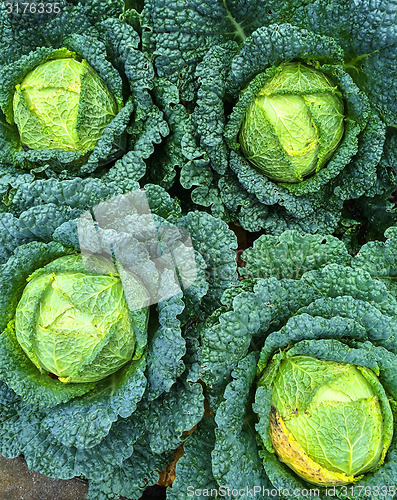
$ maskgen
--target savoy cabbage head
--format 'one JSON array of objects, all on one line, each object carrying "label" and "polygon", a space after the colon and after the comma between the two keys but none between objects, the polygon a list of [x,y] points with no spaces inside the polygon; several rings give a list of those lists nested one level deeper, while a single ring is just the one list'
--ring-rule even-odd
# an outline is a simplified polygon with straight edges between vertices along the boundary
[{"label": "savoy cabbage head", "polygon": [[[90,201],[83,196],[88,184],[77,185],[73,180],[62,183],[65,204],[43,203],[23,211],[19,217],[4,212],[0,218],[2,232],[0,249],[2,294],[0,300],[0,453],[9,459],[23,454],[30,468],[51,477],[65,479],[79,476],[89,480],[89,498],[104,500],[123,496],[138,499],[146,487],[157,482],[159,473],[171,461],[174,451],[184,440],[184,434],[199,422],[204,412],[204,397],[198,374],[198,337],[187,332],[186,326],[201,320],[219,306],[222,292],[236,281],[235,236],[224,223],[205,213],[182,215],[179,205],[160,187],[148,184],[143,192],[136,183],[135,194],[143,203],[132,205],[130,197],[101,191],[94,202],[95,185],[104,186],[100,179],[91,179],[90,186]],[[68,199],[67,182],[71,184],[80,206]],[[151,211],[144,211],[143,201]]]},{"label": "savoy cabbage head", "polygon": [[139,24],[131,25],[127,20],[135,11],[127,9],[123,1],[110,0],[105,2],[58,2],[59,11],[40,15],[36,13],[8,13],[4,2],[0,6],[0,188],[4,203],[12,206],[14,190],[21,185],[43,179],[65,179],[95,177],[102,177],[105,183],[115,182],[125,191],[146,174],[146,162],[153,153],[154,148],[170,130],[160,110],[154,105],[150,92],[153,86],[154,70],[147,56],[140,50],[141,38]]},{"label": "savoy cabbage head", "polygon": [[106,127],[118,113],[118,107],[116,101],[100,77],[88,64],[86,60],[78,61],[75,54],[60,50],[55,58],[37,66],[16,86],[13,103],[13,118],[19,132],[21,145],[32,150],[47,149],[54,149],[64,151],[77,151],[88,152],[93,150]]},{"label": "savoy cabbage head", "polygon": [[321,72],[300,63],[287,63],[276,68],[273,75],[266,78],[266,82],[247,109],[238,138],[244,157],[271,180],[286,183],[296,183],[316,173],[323,168],[338,146],[343,136],[344,128],[344,106],[338,88]]},{"label": "savoy cabbage head", "polygon": [[[306,482],[324,486],[345,485],[359,481],[363,475],[382,466],[393,436],[393,414],[384,388],[379,382],[375,373],[367,368],[347,363],[336,362],[305,355],[291,355],[287,354],[275,368],[275,363],[269,363],[258,382],[257,401],[255,408],[259,415],[258,434],[264,448],[274,454]],[[270,390],[272,395],[270,415],[261,413],[268,403],[261,398]]]},{"label": "savoy cabbage head", "polygon": [[[94,382],[105,378],[118,370],[133,358],[138,359],[142,354],[142,347],[135,342],[146,336],[148,313],[146,305],[148,293],[140,282],[131,276],[129,285],[133,291],[136,303],[141,305],[130,312],[124,293],[123,282],[106,260],[97,259],[90,261],[90,265],[101,269],[102,274],[88,270],[81,255],[74,256],[66,255],[35,271],[29,278],[15,312],[15,332],[17,340],[33,364],[42,372],[54,374],[61,382]],[[89,290],[89,297],[85,297],[85,289]]]},{"label": "savoy cabbage head", "polygon": [[[247,265],[240,270],[244,280],[224,293],[222,307],[198,328],[202,342],[200,375],[207,387],[207,397],[216,416],[204,419],[177,467],[177,477],[170,497],[183,500],[191,484],[205,495],[212,488],[221,491],[251,491],[256,487],[258,497],[288,497],[293,490],[295,498],[305,498],[309,489],[317,500],[330,497],[357,499],[364,490],[371,499],[381,490],[384,498],[393,499],[397,470],[396,337],[397,305],[393,282],[396,272],[395,259],[388,258],[396,243],[396,230],[391,227],[385,243],[367,244],[356,257],[351,257],[342,243],[332,236],[301,235],[294,231],[287,231],[279,237],[263,236],[242,256]],[[362,266],[363,261],[370,262],[376,245],[377,251],[372,263]],[[195,470],[202,472],[191,482]]]},{"label": "savoy cabbage head", "polygon": [[[334,232],[340,222],[345,202],[366,197],[388,210],[387,200],[395,185],[395,150],[391,159],[387,152],[389,142],[395,140],[396,112],[396,67],[391,62],[395,57],[397,38],[395,23],[395,5],[381,0],[375,2],[335,1],[308,1],[271,2],[242,0],[237,2],[173,2],[148,0],[142,14],[143,21],[150,29],[144,39],[161,80],[155,83],[159,98],[173,130],[171,164],[181,166],[181,185],[190,192],[194,204],[211,208],[212,212],[227,219],[238,220],[246,230],[279,234],[286,229],[296,229],[302,232]],[[356,209],[349,206],[350,218],[358,217]]]}]

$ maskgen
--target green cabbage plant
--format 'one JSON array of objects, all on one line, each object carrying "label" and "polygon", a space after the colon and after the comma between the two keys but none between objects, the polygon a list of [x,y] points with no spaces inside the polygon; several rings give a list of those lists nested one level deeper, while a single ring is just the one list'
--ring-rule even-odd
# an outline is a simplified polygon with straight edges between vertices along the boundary
[{"label": "green cabbage plant", "polygon": [[384,230],[393,222],[392,205],[387,201],[396,184],[396,72],[391,62],[396,56],[396,7],[380,0],[374,2],[334,0],[270,2],[247,0],[234,2],[190,0],[182,3],[165,0],[147,0],[142,17],[147,28],[146,43],[153,56],[155,67],[161,79],[156,82],[157,99],[168,118],[172,131],[168,164],[181,166],[181,183],[196,206],[208,207],[216,216],[237,221],[248,231],[279,235],[288,229],[311,233],[333,233],[337,228],[343,232],[349,224],[370,224],[374,212],[382,224],[376,238],[381,238]]},{"label": "green cabbage plant", "polygon": [[[394,498],[397,473],[397,341],[397,299],[395,288],[397,230],[394,226],[388,230],[385,241],[365,244],[356,257],[351,257],[342,242],[332,236],[310,235],[288,230],[279,237],[263,235],[241,256],[247,265],[241,268],[242,281],[225,291],[222,299],[223,305],[198,327],[202,343],[200,372],[214,417],[204,418],[177,467],[176,478],[170,498],[183,500],[192,488],[200,490],[203,498],[213,489],[235,496],[285,497],[325,499],[329,497],[359,499],[365,490],[371,499],[379,495],[388,500]],[[193,479],[196,469],[201,472]]]},{"label": "green cabbage plant", "polygon": [[160,472],[170,463],[175,449],[185,440],[185,436],[201,419],[204,413],[203,389],[198,377],[199,357],[198,334],[187,334],[186,326],[200,321],[219,306],[222,292],[236,281],[235,237],[226,224],[205,213],[193,212],[183,216],[179,205],[159,186],[147,185],[143,192],[136,183],[134,193],[142,203],[135,205],[110,184],[105,188],[101,179],[92,179],[82,184],[75,180],[53,183],[63,195],[63,204],[43,200],[16,216],[9,213],[1,213],[0,280],[2,291],[0,303],[0,453],[9,459],[23,454],[29,468],[58,479],[81,477],[89,481],[88,499],[105,500],[123,497],[139,499],[146,487],[157,483]]},{"label": "green cabbage plant", "polygon": [[[140,48],[141,41],[139,24],[134,24],[135,28],[127,21],[132,13],[122,1],[69,2],[60,0],[58,14],[44,13],[40,15],[28,11],[23,15],[9,15],[5,4],[0,5],[0,194],[4,205],[14,206],[13,196],[20,186],[25,187],[35,182],[56,179],[60,180],[78,178],[82,184],[91,176],[103,178],[105,184],[116,182],[121,193],[130,190],[136,181],[145,175],[154,147],[170,132],[162,113],[154,103],[150,93],[153,86],[154,72],[151,62]],[[27,7],[19,3],[20,10]]]}]

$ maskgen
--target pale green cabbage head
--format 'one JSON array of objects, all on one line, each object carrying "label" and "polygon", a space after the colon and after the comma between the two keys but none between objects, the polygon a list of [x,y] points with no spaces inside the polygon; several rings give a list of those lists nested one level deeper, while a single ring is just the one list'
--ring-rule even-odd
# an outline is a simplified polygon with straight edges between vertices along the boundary
[{"label": "pale green cabbage head", "polygon": [[382,386],[374,372],[364,367],[318,359],[310,356],[294,356],[281,361],[272,384],[272,406],[270,418],[270,436],[274,449],[280,460],[284,462],[300,476],[310,483],[327,486],[346,484],[355,482],[364,474],[375,469],[382,464],[393,435],[393,418],[389,402]]},{"label": "pale green cabbage head", "polygon": [[239,139],[243,154],[256,167],[270,179],[279,182],[296,183],[314,174],[324,167],[338,146],[344,133],[344,106],[339,90],[324,73],[301,63],[282,63],[249,106],[240,132]]},{"label": "pale green cabbage head", "polygon": [[86,152],[93,150],[106,127],[118,112],[118,107],[106,84],[84,59],[80,61],[75,58],[75,54],[64,50],[62,53],[63,57],[48,61],[33,69],[16,88],[13,104],[14,120],[20,133],[21,144],[33,150],[46,149]]},{"label": "pale green cabbage head", "polygon": [[[134,357],[137,337],[146,329],[148,310],[144,307],[131,312],[128,307],[120,277],[105,259],[98,261],[104,273],[91,272],[86,270],[81,256],[65,256],[56,260],[32,274],[24,290],[16,310],[15,323],[16,337],[26,354],[39,370],[57,376],[61,382],[91,382],[100,380],[115,372]],[[138,281],[134,280],[135,303],[144,305],[147,297],[145,289]],[[130,277],[129,286],[131,291],[133,277]]]}]

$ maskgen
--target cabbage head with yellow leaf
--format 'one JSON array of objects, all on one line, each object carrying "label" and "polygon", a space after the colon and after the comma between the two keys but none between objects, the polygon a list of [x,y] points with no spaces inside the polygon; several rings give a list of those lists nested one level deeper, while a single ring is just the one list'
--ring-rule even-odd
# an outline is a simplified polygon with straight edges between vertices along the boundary
[{"label": "cabbage head with yellow leaf", "polygon": [[358,500],[363,492],[371,499],[378,495],[391,500],[397,483],[397,340],[397,298],[394,278],[396,265],[394,258],[397,242],[397,228],[391,227],[386,233],[386,240],[366,243],[353,258],[342,241],[330,235],[304,235],[289,230],[278,236],[263,235],[241,256],[246,265],[240,268],[241,279],[238,286],[229,288],[223,295],[223,307],[214,313],[201,327],[201,375],[214,416],[204,420],[186,448],[186,455],[179,461],[171,499],[182,499],[181,492],[188,491],[184,477],[191,478],[196,467],[205,472],[194,487],[230,491],[230,495],[264,498],[293,496],[302,500],[308,496],[321,500],[332,497]]}]

